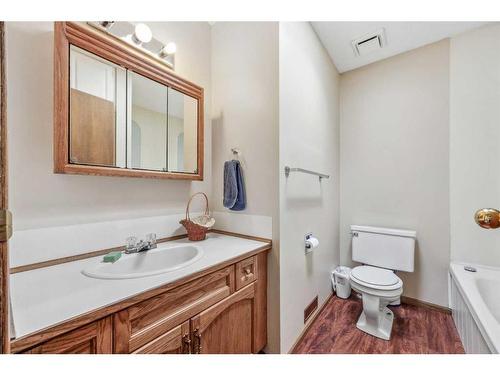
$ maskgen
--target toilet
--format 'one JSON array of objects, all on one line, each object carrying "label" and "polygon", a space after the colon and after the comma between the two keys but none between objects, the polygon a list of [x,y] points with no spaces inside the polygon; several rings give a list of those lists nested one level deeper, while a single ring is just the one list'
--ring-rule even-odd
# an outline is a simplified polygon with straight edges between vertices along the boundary
[{"label": "toilet", "polygon": [[390,340],[394,317],[393,313],[387,306],[391,304],[395,305],[400,303],[400,298],[403,292],[403,281],[396,275],[394,271],[414,272],[414,256],[416,236],[416,231],[407,230],[351,225],[352,241],[352,260],[363,264],[352,269],[350,280],[352,289],[361,294],[363,305],[363,310],[356,324],[357,328],[373,336],[386,340]]}]

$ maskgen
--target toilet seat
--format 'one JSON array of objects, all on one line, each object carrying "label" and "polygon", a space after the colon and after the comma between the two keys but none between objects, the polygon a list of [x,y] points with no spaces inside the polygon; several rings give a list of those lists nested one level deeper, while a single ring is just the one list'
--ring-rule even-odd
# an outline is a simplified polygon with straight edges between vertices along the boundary
[{"label": "toilet seat", "polygon": [[390,270],[369,266],[359,266],[352,269],[350,279],[352,288],[362,295],[363,309],[356,324],[357,328],[373,336],[386,340],[390,339],[394,317],[394,313],[387,307],[388,304],[398,300],[401,296],[403,291],[403,283],[401,279]]},{"label": "toilet seat", "polygon": [[385,291],[393,291],[401,288],[403,284],[402,280],[393,272],[389,270],[370,266],[357,266],[351,272],[351,281],[370,289]]}]

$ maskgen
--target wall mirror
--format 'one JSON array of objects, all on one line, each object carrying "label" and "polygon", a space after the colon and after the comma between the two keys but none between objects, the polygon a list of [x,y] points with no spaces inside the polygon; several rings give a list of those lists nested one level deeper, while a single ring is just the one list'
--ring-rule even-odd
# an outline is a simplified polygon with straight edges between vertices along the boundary
[{"label": "wall mirror", "polygon": [[123,42],[81,23],[55,22],[55,58],[54,75],[55,79],[54,114],[54,169],[56,173],[70,173],[115,176],[127,176],[202,180],[203,176],[203,89],[173,73],[170,69],[149,56]]}]

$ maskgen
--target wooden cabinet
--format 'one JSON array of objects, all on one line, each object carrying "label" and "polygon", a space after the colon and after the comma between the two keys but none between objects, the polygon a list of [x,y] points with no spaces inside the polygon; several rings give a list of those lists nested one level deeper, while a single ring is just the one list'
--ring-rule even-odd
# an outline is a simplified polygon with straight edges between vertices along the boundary
[{"label": "wooden cabinet", "polygon": [[[55,22],[54,27],[54,172],[59,173],[170,179],[203,180],[204,150],[204,88],[179,76],[148,53],[142,52],[120,39],[101,32],[84,22]],[[141,123],[134,108],[139,108],[139,112],[147,116],[147,126],[154,118],[161,117],[155,126],[144,127],[139,142],[133,142],[139,138],[130,136],[126,118],[130,117],[140,131]],[[128,149],[140,149],[143,142],[142,148],[148,148],[149,159],[153,156],[156,149],[159,153],[152,164],[142,158],[133,159],[126,154]],[[165,120],[173,115],[183,131],[183,142],[178,142],[178,135]],[[134,87],[134,77],[141,77],[140,89],[133,89],[134,95],[127,95],[129,86]],[[160,140],[170,141],[176,147],[157,147]],[[183,162],[178,162],[176,152],[178,146],[179,155],[183,153]],[[160,103],[160,98],[168,95],[173,99]],[[148,98],[155,96],[154,106]]]},{"label": "wooden cabinet", "polygon": [[106,307],[101,319],[78,325],[78,320],[69,321],[13,342],[13,352],[34,353],[84,353],[165,354],[256,353],[263,349],[267,342],[266,324],[267,252],[263,251],[233,263],[227,262],[222,264],[221,268],[206,272],[171,286],[164,286],[154,291],[149,291],[121,302],[115,306]]},{"label": "wooden cabinet", "polygon": [[193,352],[199,354],[245,354],[252,353],[252,342],[254,322],[253,314],[254,302],[254,285],[251,284],[199,314],[191,320],[191,327],[193,338]]},{"label": "wooden cabinet", "polygon": [[244,354],[252,353],[254,320],[253,312],[255,292],[252,284],[226,298],[200,313],[191,319],[177,326],[144,345],[131,353],[138,354]]},{"label": "wooden cabinet", "polygon": [[136,304],[126,309],[114,314],[114,353],[132,353],[148,343],[166,333],[174,327],[188,320],[205,309],[222,300],[234,291],[234,266],[230,266],[192,281],[172,290]]},{"label": "wooden cabinet", "polygon": [[112,321],[111,316],[94,322],[65,334],[52,339],[25,352],[27,354],[108,354],[112,353]]},{"label": "wooden cabinet", "polygon": [[[254,316],[255,298],[255,284],[251,283],[234,293],[235,266],[230,266],[203,277],[114,314],[114,353],[121,353],[213,353],[252,353],[255,322]],[[167,346],[170,351],[164,351]],[[252,266],[257,263],[252,261]]]},{"label": "wooden cabinet", "polygon": [[191,353],[191,343],[189,326],[189,322],[184,322],[184,323],[174,328],[167,332],[133,352],[135,354],[187,354]]}]

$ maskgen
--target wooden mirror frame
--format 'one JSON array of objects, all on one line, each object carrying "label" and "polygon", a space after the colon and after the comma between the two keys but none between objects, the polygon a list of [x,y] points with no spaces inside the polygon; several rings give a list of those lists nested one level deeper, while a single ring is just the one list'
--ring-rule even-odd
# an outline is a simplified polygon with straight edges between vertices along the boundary
[{"label": "wooden mirror frame", "polygon": [[[204,89],[175,74],[165,65],[148,55],[120,40],[94,28],[85,23],[75,22],[54,22],[54,173],[114,176],[192,180],[203,180],[204,146]],[[178,91],[193,98],[198,101],[197,128],[197,172],[194,173],[130,169],[126,168],[75,164],[69,162],[69,125],[70,104],[69,100],[70,54],[70,45],[76,46],[98,56]]]}]

